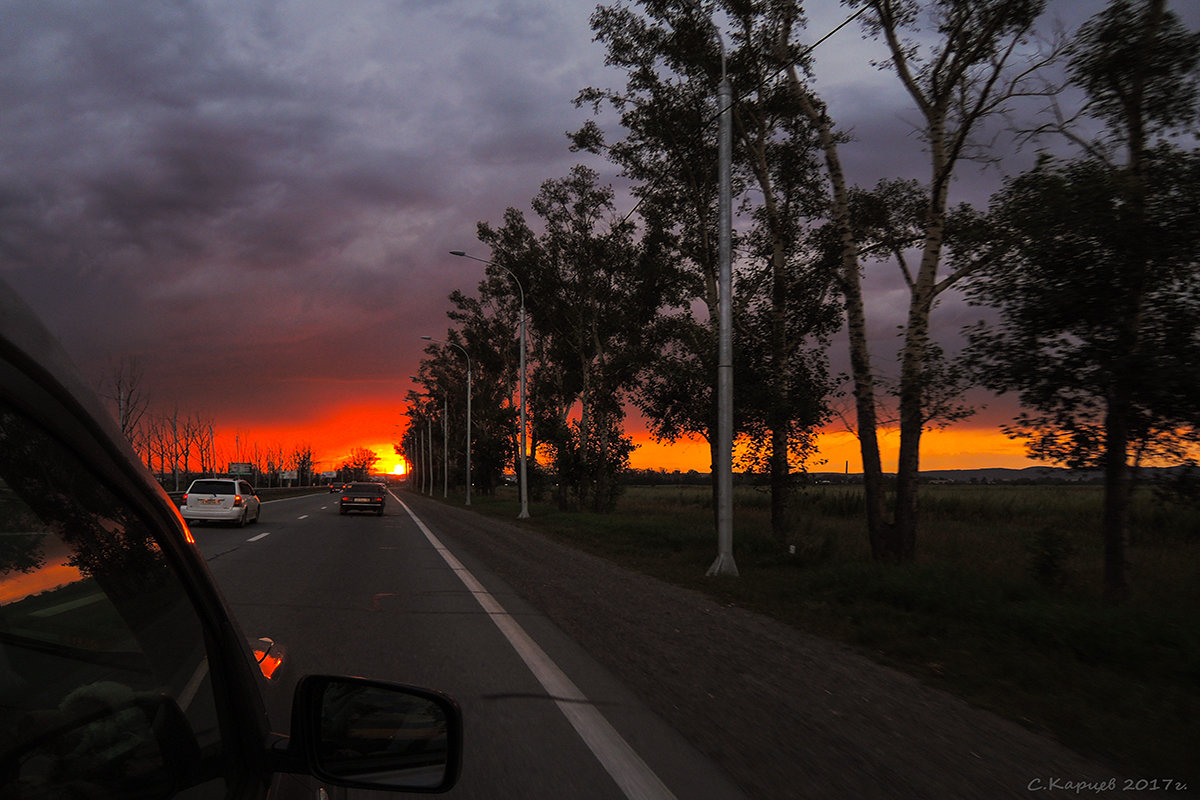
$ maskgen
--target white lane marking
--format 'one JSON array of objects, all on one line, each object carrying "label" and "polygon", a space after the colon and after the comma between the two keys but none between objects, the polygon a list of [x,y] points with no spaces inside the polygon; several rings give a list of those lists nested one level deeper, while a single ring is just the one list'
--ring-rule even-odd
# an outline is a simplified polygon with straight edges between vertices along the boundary
[{"label": "white lane marking", "polygon": [[257,535],[245,541],[249,542],[254,542],[262,539],[270,535],[271,532],[264,532]]},{"label": "white lane marking", "polygon": [[62,603],[30,613],[29,616],[37,618],[42,618],[54,616],[107,599],[107,595],[102,592],[96,592],[75,600]]},{"label": "white lane marking", "polygon": [[518,623],[440,541],[404,502],[394,495],[434,548],[472,594],[547,692],[587,746],[621,789],[629,800],[675,800],[675,796],[580,690],[521,627]]},{"label": "white lane marking", "polygon": [[297,518],[298,520],[302,520],[307,518],[310,516],[306,514],[304,515],[302,515]]}]

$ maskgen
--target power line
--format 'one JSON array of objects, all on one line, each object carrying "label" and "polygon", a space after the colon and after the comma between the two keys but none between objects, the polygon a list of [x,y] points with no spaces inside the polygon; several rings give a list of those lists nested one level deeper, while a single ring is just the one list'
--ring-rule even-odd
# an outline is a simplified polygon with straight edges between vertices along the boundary
[{"label": "power line", "polygon": [[719,110],[705,124],[713,123],[727,108],[732,109],[740,100],[751,92],[759,90],[783,71],[795,65],[814,50],[868,10],[869,6],[864,5],[815,42],[804,49],[792,59],[780,66],[768,76],[749,89],[735,95],[728,106]]},{"label": "power line", "polygon": [[[805,48],[792,59],[779,67],[767,77],[761,80],[751,88],[734,95],[727,106],[721,108],[704,122],[702,126],[707,126],[718,120],[723,112],[733,108],[740,100],[751,92],[757,91],[785,70],[795,65],[821,45],[868,10],[869,6],[864,5],[812,44]],[[622,222],[626,222],[637,210],[644,201],[644,198],[640,198],[626,215],[622,218]],[[639,103],[632,98],[625,98],[628,102]]]}]

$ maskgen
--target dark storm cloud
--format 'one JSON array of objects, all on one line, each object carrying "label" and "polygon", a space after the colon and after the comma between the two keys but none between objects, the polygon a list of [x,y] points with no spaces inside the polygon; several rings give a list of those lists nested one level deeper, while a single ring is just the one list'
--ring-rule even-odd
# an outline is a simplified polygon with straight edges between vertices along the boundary
[{"label": "dark storm cloud", "polygon": [[[446,264],[448,249],[472,249],[476,221],[498,217],[506,205],[525,205],[543,180],[564,174],[572,160],[561,132],[580,123],[570,100],[603,60],[598,52],[587,55],[589,4],[433,2],[295,3],[288,7],[228,2],[123,0],[104,4],[50,0],[35,4],[4,2],[0,32],[0,273],[39,310],[94,379],[117,357],[137,356],[161,396],[214,413],[248,407],[297,408],[326,385],[344,393],[349,380],[406,382],[422,346],[418,335],[444,333],[447,293],[478,281],[479,271]],[[197,365],[220,364],[219,380],[196,381]]]},{"label": "dark storm cloud", "polygon": [[[444,333],[448,292],[473,287],[482,274],[479,265],[447,257],[447,249],[477,251],[476,222],[499,222],[507,206],[525,209],[543,181],[564,176],[581,155],[569,153],[563,132],[577,129],[589,115],[570,102],[586,86],[623,87],[624,76],[609,72],[587,23],[595,0],[296,0],[284,5],[234,0],[0,0],[0,274],[33,304],[93,378],[110,359],[136,354],[167,397],[188,397],[187,406],[208,410],[303,405],[305,387],[328,386],[341,393],[356,374],[375,387],[389,375],[405,382],[420,356],[420,336]],[[925,156],[911,128],[909,104],[893,75],[873,71],[858,31],[848,29],[817,52],[818,85],[828,89],[835,118],[859,140],[843,150],[856,182],[871,185],[881,177],[924,177]],[[872,266],[884,278],[871,301],[878,341],[891,342],[902,304],[894,266]],[[815,3],[809,31],[815,39],[845,18],[845,8]],[[219,381],[198,381],[195,363],[216,364],[238,393]],[[994,175],[977,184],[965,178],[956,187],[983,198]],[[612,168],[595,162],[605,178],[621,185]],[[328,344],[349,355],[331,358]]]}]

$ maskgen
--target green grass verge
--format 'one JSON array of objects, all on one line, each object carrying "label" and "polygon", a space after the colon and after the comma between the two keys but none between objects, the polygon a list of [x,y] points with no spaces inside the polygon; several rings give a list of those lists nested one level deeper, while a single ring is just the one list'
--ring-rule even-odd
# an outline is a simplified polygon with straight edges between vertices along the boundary
[{"label": "green grass verge", "polygon": [[[740,578],[708,578],[703,574],[717,554],[709,490],[695,487],[633,487],[612,514],[564,513],[546,504],[531,504],[531,519],[521,522],[568,543],[650,575],[777,618],[801,630],[850,644],[868,655],[1030,727],[1050,733],[1077,750],[1129,771],[1129,778],[1153,774],[1200,780],[1196,757],[1200,725],[1200,511],[1163,505],[1146,494],[1135,507],[1130,547],[1134,592],[1128,604],[1116,608],[1100,602],[1099,487],[937,486],[924,492],[917,560],[898,567],[871,562],[861,517],[861,492],[843,487],[814,487],[799,493],[792,508],[794,534],[785,545],[771,540],[766,493],[740,488],[735,503],[734,549]],[[519,504],[507,488],[497,496],[473,498],[474,511],[515,522]]]}]

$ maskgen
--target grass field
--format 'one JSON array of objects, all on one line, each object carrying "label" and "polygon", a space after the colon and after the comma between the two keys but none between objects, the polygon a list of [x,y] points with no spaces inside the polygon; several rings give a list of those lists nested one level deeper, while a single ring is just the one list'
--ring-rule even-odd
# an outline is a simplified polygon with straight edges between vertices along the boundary
[{"label": "grass field", "polygon": [[[568,514],[534,503],[527,524],[580,547],[656,577],[768,614],[806,631],[851,644],[867,654],[1030,727],[1048,732],[1073,748],[1127,770],[1129,777],[1200,777],[1200,510],[1158,502],[1148,490],[1136,497],[1130,536],[1132,597],[1118,608],[1101,603],[1100,487],[1089,486],[926,486],[915,562],[895,568],[870,561],[859,488],[827,486],[805,488],[794,499],[794,536],[785,548],[769,540],[768,494],[740,486],[735,499],[734,550],[740,578],[705,578],[704,573],[717,554],[710,491],[699,487],[630,487],[613,514]],[[475,497],[471,507],[490,516],[516,518],[516,493],[506,490],[495,497]]]}]

